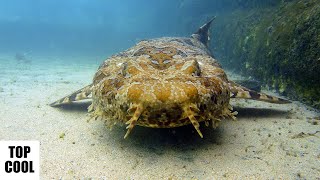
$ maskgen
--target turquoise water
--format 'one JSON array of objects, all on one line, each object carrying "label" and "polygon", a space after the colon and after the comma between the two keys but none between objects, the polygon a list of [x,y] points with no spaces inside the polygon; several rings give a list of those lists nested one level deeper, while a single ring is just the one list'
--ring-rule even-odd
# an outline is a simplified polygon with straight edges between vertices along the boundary
[{"label": "turquoise water", "polygon": [[72,54],[95,55],[106,55],[118,52],[131,46],[142,39],[166,36],[188,36],[207,20],[213,16],[225,13],[230,12],[237,7],[244,8],[240,6],[238,2],[226,1],[198,1],[184,0],[170,1],[172,0],[152,1],[143,0],[133,1],[128,0],[120,1],[100,1],[78,0],[62,1],[64,0],[52,1],[44,1],[36,0],[31,2],[27,1],[12,0],[8,1],[3,1],[0,1],[0,39],[3,43],[0,46],[0,52],[21,53],[29,53],[34,56],[41,54],[68,55]]}]

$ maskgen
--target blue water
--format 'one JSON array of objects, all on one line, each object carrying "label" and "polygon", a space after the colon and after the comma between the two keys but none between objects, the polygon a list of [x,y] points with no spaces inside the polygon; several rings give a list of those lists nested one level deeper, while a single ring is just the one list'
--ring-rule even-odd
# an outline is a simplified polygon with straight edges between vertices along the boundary
[{"label": "blue water", "polygon": [[22,52],[28,52],[50,54],[80,54],[78,53],[93,54],[114,53],[129,47],[137,41],[141,39],[153,37],[179,35],[186,35],[184,18],[179,9],[180,4],[178,0],[173,2],[169,0],[159,1],[150,1],[146,0],[132,1],[128,0],[124,1],[107,1],[71,0],[67,1],[61,0],[51,0],[47,1],[39,0],[26,1],[14,0],[0,0],[0,41],[2,42],[0,46],[0,52],[9,52],[13,51]]},{"label": "blue water", "polygon": [[201,1],[183,0],[120,0],[122,1],[110,0],[106,1],[100,0],[45,0],[33,0],[29,1],[15,0],[0,0],[0,42],[0,52],[33,52],[33,54],[51,54],[55,55],[66,54],[106,55],[118,52],[127,48],[134,44],[141,39],[166,36],[188,36],[207,20],[212,16],[231,11],[235,4],[235,2],[218,0],[214,1],[206,0]]}]

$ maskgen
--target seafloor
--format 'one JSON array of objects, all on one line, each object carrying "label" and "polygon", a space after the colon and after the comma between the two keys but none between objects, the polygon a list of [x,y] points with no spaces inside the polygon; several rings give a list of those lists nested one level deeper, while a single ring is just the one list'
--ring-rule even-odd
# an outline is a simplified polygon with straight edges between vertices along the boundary
[{"label": "seafloor", "polygon": [[233,100],[232,103],[238,112],[237,121],[224,120],[217,129],[208,128],[201,124],[201,129],[204,135],[202,140],[191,126],[173,129],[155,129],[136,127],[128,139],[124,140],[125,127],[116,127],[111,131],[107,130],[102,121],[87,121],[86,109],[89,103],[76,104],[62,108],[52,108],[47,104],[89,83],[103,57],[33,57],[31,62],[17,62],[12,54],[0,56],[0,101],[1,105],[0,116],[0,140],[39,140],[41,144],[41,179],[132,179],[241,179],[245,178],[270,179],[276,178],[289,179],[320,179],[320,114],[298,102],[284,105],[279,105],[253,101]]}]

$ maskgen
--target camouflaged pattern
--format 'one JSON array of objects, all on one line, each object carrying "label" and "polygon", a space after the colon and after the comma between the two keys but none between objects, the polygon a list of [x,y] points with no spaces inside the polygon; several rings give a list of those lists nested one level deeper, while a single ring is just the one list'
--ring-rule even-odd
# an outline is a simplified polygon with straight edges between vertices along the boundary
[{"label": "camouflaged pattern", "polygon": [[230,92],[226,75],[216,60],[212,58],[203,45],[191,38],[161,38],[146,41],[142,41],[135,46],[124,52],[114,56],[106,60],[99,69],[94,78],[93,89],[93,102],[90,110],[93,111],[94,116],[101,117],[110,125],[120,122],[129,124],[128,129],[133,125],[137,125],[156,128],[168,128],[182,126],[192,123],[196,127],[200,126],[198,122],[204,121],[213,122],[215,127],[220,118],[227,117],[234,117],[229,104]]},{"label": "camouflaged pattern", "polygon": [[[192,124],[200,136],[203,137],[199,127],[199,123],[204,121],[206,125],[211,124],[215,128],[224,117],[235,119],[236,112],[233,111],[230,103],[230,98],[243,98],[269,102],[274,103],[288,103],[288,101],[261,93],[256,92],[236,84],[228,79],[224,71],[216,60],[211,56],[206,43],[199,40],[204,37],[208,38],[205,33],[199,38],[201,34],[193,34],[192,38],[161,38],[141,41],[131,48],[109,58],[103,62],[94,76],[92,84],[51,104],[51,106],[55,106],[92,97],[92,103],[89,108],[89,111],[93,117],[103,119],[110,128],[116,124],[128,124],[125,139],[136,125],[154,128],[172,128]],[[203,31],[202,27],[209,28],[205,25],[199,28],[199,32]]]}]

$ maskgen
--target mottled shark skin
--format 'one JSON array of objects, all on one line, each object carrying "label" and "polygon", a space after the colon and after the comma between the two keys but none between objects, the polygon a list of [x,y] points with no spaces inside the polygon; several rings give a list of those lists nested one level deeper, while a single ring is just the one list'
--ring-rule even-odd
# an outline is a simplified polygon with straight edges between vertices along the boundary
[{"label": "mottled shark skin", "polygon": [[156,128],[172,128],[192,124],[200,136],[203,137],[199,127],[199,122],[203,122],[207,125],[211,124],[215,128],[222,119],[227,118],[235,119],[236,113],[230,104],[230,98],[242,98],[281,104],[290,102],[289,101],[276,97],[257,92],[243,87],[228,79],[226,74],[219,64],[211,55],[208,49],[209,37],[209,28],[213,19],[204,25],[189,38],[185,37],[180,38],[170,37],[166,37],[141,41],[136,45],[125,51],[110,57],[102,63],[93,78],[93,83],[49,105],[58,106],[89,98],[92,98],[92,103],[88,108],[91,115],[95,118],[100,118],[105,121],[107,125],[111,127],[118,123],[123,124],[127,124],[127,132],[123,138],[127,138],[135,125]]}]

